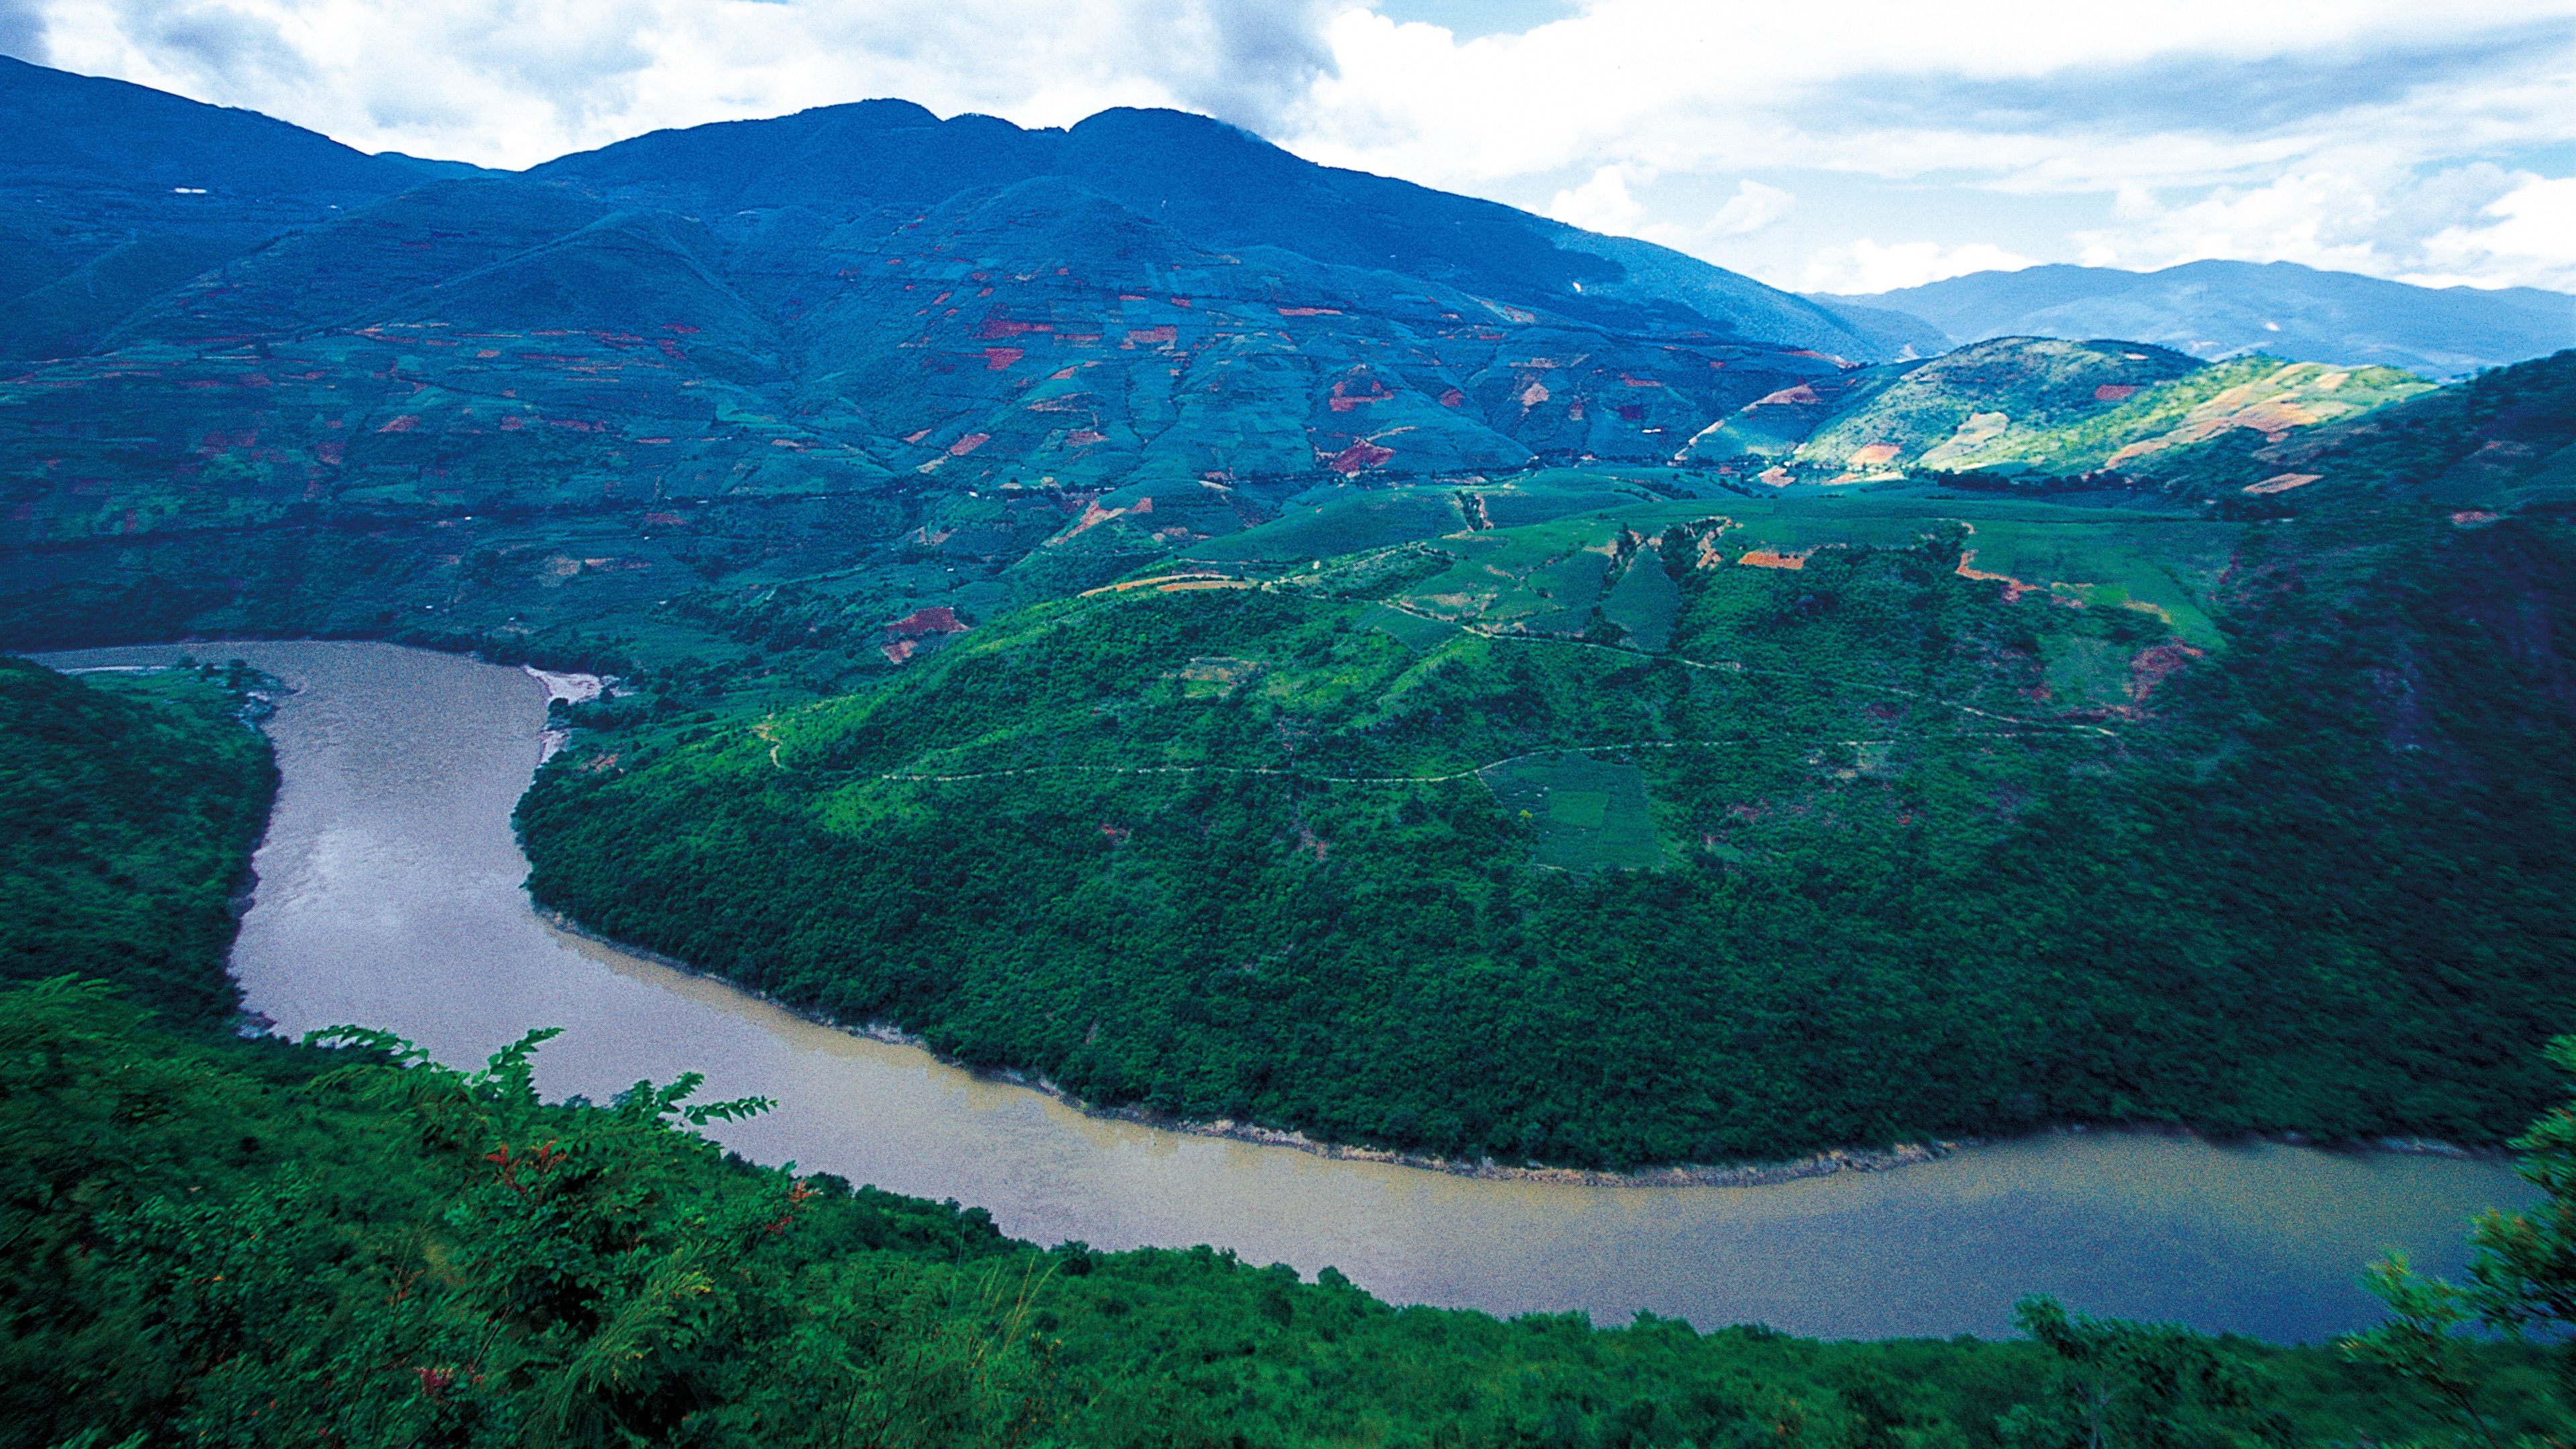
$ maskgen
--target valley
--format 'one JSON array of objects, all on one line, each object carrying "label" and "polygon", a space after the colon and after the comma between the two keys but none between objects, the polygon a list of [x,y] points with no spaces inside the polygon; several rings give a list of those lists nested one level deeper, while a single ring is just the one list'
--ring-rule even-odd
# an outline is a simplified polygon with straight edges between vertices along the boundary
[{"label": "valley", "polygon": [[[1304,162],[1203,117],[1113,111],[1058,133],[878,102],[636,139],[519,174],[392,174],[248,243],[236,201],[226,257],[0,384],[0,636],[21,649],[221,635],[374,638],[616,676],[520,809],[537,900],[584,924],[845,1021],[895,1024],[967,1066],[1039,1072],[1089,1102],[1468,1161],[1623,1171],[2095,1122],[2494,1143],[2554,1090],[2536,1052],[2567,1008],[2546,901],[2560,887],[2564,639],[2569,353],[2442,388],[2403,371],[2246,357],[2212,363],[2147,343],[2000,338],[1926,360],[1749,279],[1486,204]],[[2506,577],[2518,603],[2459,607]],[[17,203],[96,208],[95,190]]]},{"label": "valley", "polygon": [[2563,1346],[2485,1330],[2563,1327],[2576,981],[2576,364],[2552,294],[2434,289],[2294,267],[2027,268],[1869,296],[1798,296],[1659,245],[1298,156],[1210,115],[1120,106],[1056,128],[881,99],[643,134],[513,171],[359,150],[255,113],[0,58],[0,649],[0,743],[1,1037],[0,1442],[46,1449],[273,1443],[1814,1445],[1818,1449],[2557,1443]]}]

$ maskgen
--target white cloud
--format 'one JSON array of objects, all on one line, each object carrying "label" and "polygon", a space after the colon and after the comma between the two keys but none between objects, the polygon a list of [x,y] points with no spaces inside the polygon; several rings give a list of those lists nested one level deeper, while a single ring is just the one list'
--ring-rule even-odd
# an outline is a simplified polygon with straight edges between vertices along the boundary
[{"label": "white cloud", "polygon": [[2188,205],[2122,204],[2113,228],[2073,233],[2085,264],[2153,269],[2201,259],[2280,261],[2435,285],[2532,285],[2576,290],[2576,180],[2550,180],[2480,162],[2423,175],[2368,178],[2340,171],[2299,172],[2255,188],[2220,187]]},{"label": "white cloud", "polygon": [[2427,266],[2441,275],[2407,278],[2434,285],[2463,281],[2480,285],[2524,284],[2576,291],[2576,178],[2534,179],[2483,208],[2483,214],[2498,219],[2485,225],[2448,227],[2427,240],[2424,249]]},{"label": "white cloud", "polygon": [[1883,245],[1864,237],[1849,244],[1822,249],[1808,266],[1803,286],[1806,291],[1846,294],[1874,293],[1909,287],[1984,270],[2016,270],[2036,264],[2034,260],[1982,242],[1944,248],[1939,242],[1922,241]]},{"label": "white cloud", "polygon": [[[2563,135],[2571,88],[2566,70],[2497,40],[2497,54],[2459,55],[2474,37],[2568,18],[2566,0],[2484,6],[2476,23],[2399,0],[2247,6],[2190,0],[2125,13],[2114,26],[2083,6],[2004,0],[1969,7],[1855,0],[1826,25],[1793,6],[1713,6],[1677,0],[1595,0],[1581,14],[1528,32],[1456,42],[1447,31],[1347,9],[1328,27],[1336,74],[1318,83],[1295,144],[1317,157],[1461,186],[1561,168],[1633,161],[1675,171],[1823,165],[1897,176],[1953,168],[2097,190],[2140,176],[2203,185],[2313,149],[2346,112],[2403,102],[2414,124],[2379,139],[2390,146],[2449,148],[2473,133]],[[2140,67],[2155,84],[2124,87]]]},{"label": "white cloud", "polygon": [[2117,254],[2128,266],[2151,268],[2210,258],[2295,262],[2324,269],[2380,271],[2372,234],[2384,211],[2372,189],[2347,174],[2295,174],[2261,187],[2245,189],[2222,187],[2195,203],[2170,209],[2149,202],[2122,206],[2123,225],[2111,231],[2078,233],[2080,243]]},{"label": "white cloud", "polygon": [[[1600,167],[1589,180],[1579,187],[1559,191],[1550,203],[1545,214],[1567,224],[1610,235],[1633,235],[1646,209],[1632,197],[1627,187],[1632,168],[1620,165]],[[1651,171],[1638,175],[1640,182],[1651,179]]]},{"label": "white cloud", "polygon": [[1707,223],[1706,230],[1720,235],[1735,236],[1747,235],[1772,226],[1787,215],[1796,201],[1793,193],[1748,179],[1740,181],[1738,191]]},{"label": "white cloud", "polygon": [[45,63],[274,114],[367,150],[392,149],[515,168],[652,130],[892,95],[916,101],[943,115],[982,110],[1028,125],[1064,125],[1115,104],[1181,106],[1275,134],[1332,59],[1321,30],[1332,0],[1073,0],[1041,5],[1009,0],[805,0],[787,5],[738,0],[34,0]]}]

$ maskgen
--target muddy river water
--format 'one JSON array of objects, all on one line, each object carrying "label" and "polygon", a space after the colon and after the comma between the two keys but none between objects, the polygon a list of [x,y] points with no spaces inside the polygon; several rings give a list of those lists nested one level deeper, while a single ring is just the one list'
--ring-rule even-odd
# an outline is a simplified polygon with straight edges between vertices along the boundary
[{"label": "muddy river water", "polygon": [[[537,1024],[566,1028],[539,1056],[543,1090],[603,1098],[638,1079],[704,1070],[713,1096],[769,1095],[781,1106],[716,1134],[739,1152],[923,1196],[986,1206],[1006,1233],[1047,1244],[1078,1238],[1099,1247],[1214,1243],[1252,1262],[1336,1267],[1382,1298],[1505,1312],[1585,1310],[1606,1324],[1646,1309],[1708,1327],[1748,1320],[1821,1337],[2006,1333],[2015,1296],[2048,1291],[2079,1310],[2310,1342],[2376,1319],[2354,1276],[2391,1245],[2447,1272],[2469,1213],[2530,1196],[2498,1163],[2118,1134],[2061,1134],[1970,1150],[1924,1165],[1751,1188],[1599,1186],[1482,1180],[1164,1131],[1085,1115],[1031,1090],[977,1078],[916,1051],[820,1027],[727,988],[555,931],[530,910],[508,814],[539,760],[547,687],[525,671],[373,643],[241,643],[188,645],[199,658],[243,657],[295,687],[268,722],[285,781],[233,962],[250,1004],[289,1034],[343,1022],[385,1026],[464,1066]],[[48,656],[57,668],[169,663],[182,651],[171,646]]]}]

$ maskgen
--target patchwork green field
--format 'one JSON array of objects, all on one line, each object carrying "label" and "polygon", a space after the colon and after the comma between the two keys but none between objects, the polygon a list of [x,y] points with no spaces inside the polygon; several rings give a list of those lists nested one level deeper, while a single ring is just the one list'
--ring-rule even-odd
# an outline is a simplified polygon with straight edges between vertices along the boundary
[{"label": "patchwork green field", "polygon": [[1504,812],[1522,821],[1534,835],[1533,861],[1544,867],[1579,871],[1604,868],[1652,869],[1665,864],[1670,853],[1656,830],[1642,771],[1633,763],[1559,751],[1489,765],[1480,774]]}]

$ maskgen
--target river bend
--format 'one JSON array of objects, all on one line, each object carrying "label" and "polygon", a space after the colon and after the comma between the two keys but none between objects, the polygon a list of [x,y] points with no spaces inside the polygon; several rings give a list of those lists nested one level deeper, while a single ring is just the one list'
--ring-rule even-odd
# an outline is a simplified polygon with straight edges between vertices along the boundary
[{"label": "river bend", "polygon": [[[1616,1187],[1482,1180],[1168,1132],[1084,1115],[1034,1091],[975,1078],[923,1053],[817,1026],[738,992],[554,930],[531,911],[508,815],[540,758],[547,687],[526,671],[379,644],[243,642],[184,646],[202,658],[243,657],[294,687],[268,722],[284,781],[233,961],[249,1004],[287,1034],[344,1022],[387,1027],[464,1066],[538,1024],[567,1029],[539,1054],[541,1089],[602,1099],[638,1079],[704,1070],[713,1096],[769,1095],[778,1110],[716,1132],[733,1149],[909,1194],[986,1206],[1006,1233],[1048,1244],[1078,1238],[1101,1248],[1216,1243],[1252,1262],[1337,1267],[1383,1299],[1510,1312],[1582,1310],[1609,1324],[1643,1309],[1710,1327],[1745,1320],[1824,1337],[2006,1333],[2015,1296],[2048,1291],[2078,1310],[2310,1342],[2376,1319],[2354,1276],[2384,1247],[2403,1247],[2428,1268],[2456,1270],[2464,1221],[2476,1208],[2531,1196],[2500,1163],[2120,1134],[2061,1134],[1967,1151],[1927,1165],[1750,1188]],[[177,645],[46,655],[59,668],[171,663]]]}]

